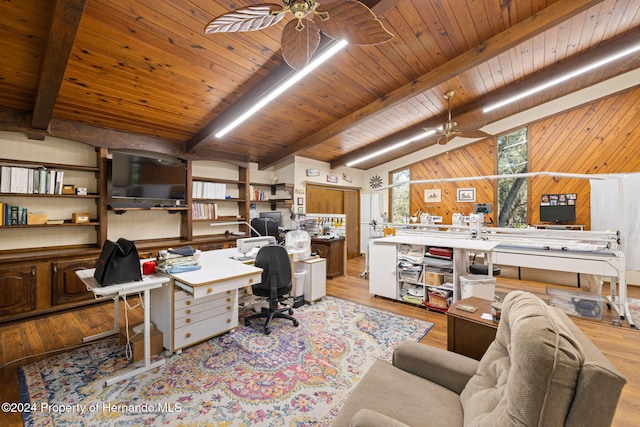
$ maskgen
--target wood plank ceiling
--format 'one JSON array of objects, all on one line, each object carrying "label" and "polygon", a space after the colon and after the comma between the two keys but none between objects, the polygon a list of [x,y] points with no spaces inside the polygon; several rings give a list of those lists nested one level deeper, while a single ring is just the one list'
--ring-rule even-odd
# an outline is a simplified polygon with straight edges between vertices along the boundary
[{"label": "wood plank ceiling", "polygon": [[[212,134],[235,112],[255,102],[265,89],[292,72],[280,55],[280,35],[291,14],[276,25],[257,32],[204,35],[204,25],[214,17],[243,6],[262,3],[249,0],[63,0],[44,2],[40,0],[0,1],[0,130],[24,132],[36,139],[51,135],[105,147],[137,148],[191,158],[221,159],[237,163],[256,162],[262,169],[301,156],[325,161],[336,167],[420,132],[423,126],[440,126],[446,119],[445,91],[455,90],[452,107],[456,122],[481,126],[640,67],[639,53],[486,115],[480,107],[541,82],[640,40],[640,2],[633,0],[472,0],[365,0],[395,38],[378,46],[349,46],[240,127],[218,140]],[[433,136],[356,165],[365,170],[434,144],[437,138]]]}]

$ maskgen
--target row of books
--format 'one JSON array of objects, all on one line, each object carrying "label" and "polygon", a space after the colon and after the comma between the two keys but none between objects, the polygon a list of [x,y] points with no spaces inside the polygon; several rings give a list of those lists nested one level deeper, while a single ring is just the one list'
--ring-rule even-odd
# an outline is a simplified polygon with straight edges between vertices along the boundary
[{"label": "row of books", "polygon": [[226,197],[226,184],[222,183],[217,183],[198,181],[192,181],[192,197],[198,199],[219,199],[224,200]]},{"label": "row of books", "polygon": [[62,194],[64,171],[44,168],[34,168],[14,166],[0,166],[0,193],[29,194]]},{"label": "row of books", "polygon": [[218,207],[216,203],[210,203],[192,202],[192,219],[197,220],[212,220],[218,218]]},{"label": "row of books", "polygon": [[265,201],[269,200],[267,192],[256,189],[252,186],[250,186],[250,200],[253,201]]},{"label": "row of books", "polygon": [[19,225],[27,225],[27,217],[28,209],[25,207],[11,205],[4,203],[0,203],[0,225],[4,226]]}]

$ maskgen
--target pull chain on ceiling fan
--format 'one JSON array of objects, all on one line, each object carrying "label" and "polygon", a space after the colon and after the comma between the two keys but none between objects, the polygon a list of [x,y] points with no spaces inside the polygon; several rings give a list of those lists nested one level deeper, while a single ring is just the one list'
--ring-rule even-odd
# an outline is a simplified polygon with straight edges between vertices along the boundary
[{"label": "pull chain on ceiling fan", "polygon": [[440,128],[423,128],[425,131],[434,130],[440,135],[437,141],[438,144],[446,144],[451,139],[457,136],[467,138],[483,138],[489,137],[493,136],[476,128],[483,127],[486,123],[475,123],[471,125],[467,125],[466,127],[459,127],[457,122],[452,120],[451,99],[455,93],[452,89],[449,91],[445,92],[444,97],[447,101],[448,119]]},{"label": "pull chain on ceiling fan", "polygon": [[283,6],[272,4],[265,4],[245,7],[222,15],[209,22],[205,28],[205,33],[230,32],[244,32],[261,30],[276,24],[282,20],[287,12],[291,12],[295,19],[290,21],[283,30],[281,41],[283,57],[289,66],[297,70],[304,68],[317,49],[320,42],[320,31],[332,39],[345,40],[354,45],[377,45],[388,41],[394,36],[386,30],[381,22],[367,6],[355,0],[333,2],[324,7],[313,0],[283,0]]}]

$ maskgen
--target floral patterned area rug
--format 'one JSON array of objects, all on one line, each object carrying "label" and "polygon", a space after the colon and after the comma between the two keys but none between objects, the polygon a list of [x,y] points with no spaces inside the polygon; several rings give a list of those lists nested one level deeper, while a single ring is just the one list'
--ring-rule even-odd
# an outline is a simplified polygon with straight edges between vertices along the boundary
[{"label": "floral patterned area rug", "polygon": [[130,363],[116,340],[104,341],[22,367],[19,373],[22,402],[29,403],[33,410],[24,414],[25,426],[72,426],[83,425],[116,426],[165,425],[178,426],[325,426],[330,424],[352,389],[376,359],[390,359],[394,345],[403,339],[420,340],[434,324],[425,321],[404,317],[332,297],[327,297],[313,305],[306,305],[295,310],[294,316],[301,322],[297,328],[284,319],[274,320],[271,335],[264,335],[258,321],[186,349],[182,353],[168,357],[166,365],[108,387],[104,386],[104,380],[122,369],[127,369]]}]

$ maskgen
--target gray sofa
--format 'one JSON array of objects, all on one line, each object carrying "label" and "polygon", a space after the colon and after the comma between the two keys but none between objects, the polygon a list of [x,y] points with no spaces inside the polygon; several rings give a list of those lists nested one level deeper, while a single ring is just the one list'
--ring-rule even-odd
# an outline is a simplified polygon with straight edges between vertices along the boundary
[{"label": "gray sofa", "polygon": [[605,426],[611,423],[621,391],[626,381],[617,370],[566,315],[530,293],[515,291],[508,294],[503,305],[502,319],[495,339],[480,361],[412,341],[401,342],[395,350],[392,363],[377,360],[357,385],[334,421],[333,426],[549,426]]}]

